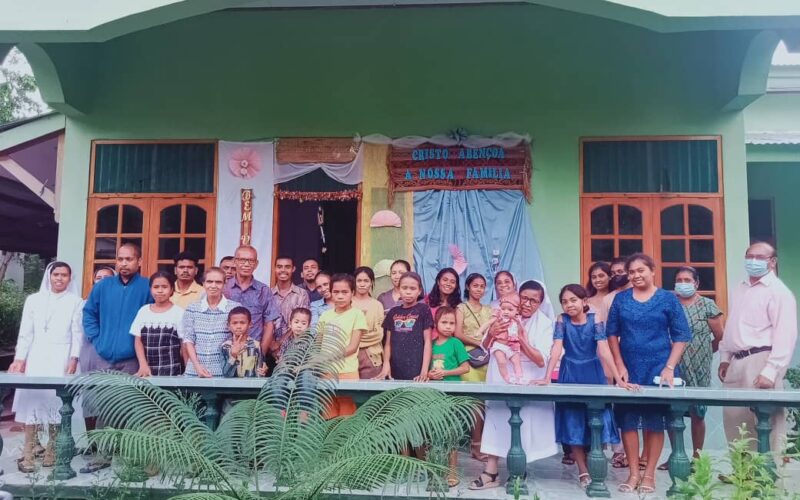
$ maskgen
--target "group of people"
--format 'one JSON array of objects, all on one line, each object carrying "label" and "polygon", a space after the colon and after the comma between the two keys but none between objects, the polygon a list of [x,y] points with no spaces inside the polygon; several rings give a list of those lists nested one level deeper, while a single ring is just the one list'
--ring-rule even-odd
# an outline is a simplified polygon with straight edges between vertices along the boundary
[{"label": "group of people", "polygon": [[[299,336],[315,331],[337,336],[344,352],[336,368],[338,379],[388,379],[414,381],[465,381],[495,384],[614,384],[631,391],[643,386],[672,385],[680,378],[689,386],[710,386],[713,353],[720,350],[721,362],[718,374],[726,387],[779,388],[793,353],[797,335],[795,298],[775,274],[777,257],[771,245],[756,242],[745,254],[746,278],[733,288],[727,325],[714,301],[700,293],[698,272],[689,266],[677,270],[674,292],[655,286],[656,263],[644,253],[590,266],[587,285],[567,284],[558,293],[562,313],[557,316],[541,281],[518,283],[508,270],[493,275],[494,300],[487,300],[487,277],[473,272],[462,281],[456,269],[443,268],[428,291],[407,261],[397,260],[390,266],[391,289],[373,297],[374,272],[361,266],[351,274],[328,274],[312,258],[301,263],[301,284],[292,283],[296,265],[290,257],[278,256],[274,269],[275,286],[270,287],[252,277],[259,263],[256,249],[245,245],[206,271],[198,284],[198,260],[186,252],[175,257],[174,274],[159,270],[147,279],[139,275],[142,254],[134,244],[124,244],[118,249],[115,269],[98,269],[92,289],[85,303],[76,292],[69,265],[59,261],[49,264],[41,291],[26,300],[16,357],[10,371],[36,375],[58,375],[112,369],[139,376],[266,377]],[[668,407],[632,404],[609,407],[604,413],[603,442],[613,446],[612,465],[631,471],[619,491],[647,493],[655,490],[655,472],[664,446]],[[590,437],[585,405],[532,402],[522,407],[522,442],[529,462],[558,453],[557,442],[564,449],[564,463],[577,465],[579,485],[586,487],[591,481],[585,456]],[[487,401],[471,434],[471,456],[486,462],[484,471],[469,485],[473,490],[499,486],[498,459],[510,449],[509,410],[503,402]],[[54,393],[20,390],[15,397],[16,420],[25,424],[25,443],[19,470],[32,471],[40,447],[36,435],[36,424],[49,424],[51,437],[57,431],[59,402]],[[752,430],[755,418],[749,409],[725,408],[725,426],[730,440],[738,435],[736,427],[745,421]],[[705,407],[691,408],[693,450],[703,448]],[[350,416],[357,409],[351,398],[335,398],[325,417]],[[773,437],[775,450],[785,434],[785,415],[776,410]],[[52,438],[44,451],[43,465],[53,465]],[[101,458],[85,467],[88,473],[108,465],[109,461]]]}]

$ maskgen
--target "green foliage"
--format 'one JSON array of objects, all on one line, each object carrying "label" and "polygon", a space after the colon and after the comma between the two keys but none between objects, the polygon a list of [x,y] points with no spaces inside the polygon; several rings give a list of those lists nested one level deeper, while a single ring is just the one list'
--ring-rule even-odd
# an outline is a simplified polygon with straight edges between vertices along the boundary
[{"label": "green foliage", "polygon": [[[795,455],[800,454],[800,409],[791,407],[788,411],[788,420],[790,429],[787,434],[787,455]],[[788,369],[785,378],[790,387],[796,389],[800,389],[800,368],[795,367]]]},{"label": "green foliage", "polygon": [[24,302],[25,298],[25,294],[18,290],[14,284],[8,281],[2,281],[0,284],[0,348],[11,349],[15,346],[18,335]]},{"label": "green foliage", "polygon": [[716,491],[721,487],[721,483],[716,481],[713,469],[713,463],[711,458],[706,451],[702,451],[699,456],[694,458],[692,462],[692,474],[684,481],[678,480],[678,498],[688,499],[712,500]]},{"label": "green foliage", "polygon": [[730,443],[726,459],[731,469],[731,473],[726,475],[728,486],[715,478],[716,473],[713,469],[713,460],[704,452],[693,460],[693,472],[686,481],[679,481],[677,497],[684,500],[711,500],[720,499],[749,500],[753,498],[768,499],[792,498],[777,485],[775,473],[770,463],[771,457],[767,454],[758,453],[752,449],[754,439],[750,438],[745,425],[739,428],[740,437]]},{"label": "green foliage", "polygon": [[240,401],[225,415],[215,432],[205,426],[193,400],[154,386],[145,380],[118,373],[96,373],[80,377],[72,387],[109,427],[88,433],[88,440],[104,453],[113,453],[116,459],[157,467],[163,477],[178,483],[189,481],[189,486],[210,485],[209,491],[194,491],[175,498],[186,499],[255,499],[262,486],[259,481],[264,471],[276,479],[276,484],[287,485],[276,496],[282,499],[314,499],[331,490],[372,489],[393,482],[428,476],[442,477],[447,467],[399,455],[408,446],[429,446],[433,443],[449,443],[472,426],[478,402],[472,398],[454,397],[423,387],[397,389],[373,396],[351,417],[324,420],[324,411],[335,395],[335,381],[323,375],[334,372],[345,347],[336,340],[343,337],[327,330],[322,335],[303,335],[284,356],[271,377],[266,380],[256,399]]},{"label": "green foliage", "polygon": [[11,50],[0,68],[0,124],[7,123],[22,118],[37,115],[47,111],[35,97],[38,90],[34,76],[22,68],[24,57],[16,48]]}]

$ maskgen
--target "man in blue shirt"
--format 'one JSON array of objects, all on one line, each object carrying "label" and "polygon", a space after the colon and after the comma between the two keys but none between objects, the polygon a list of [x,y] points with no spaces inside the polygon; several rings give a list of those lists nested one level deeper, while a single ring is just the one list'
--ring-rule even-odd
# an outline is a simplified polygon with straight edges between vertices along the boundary
[{"label": "man in blue shirt", "polygon": [[251,246],[240,246],[235,253],[234,260],[236,268],[234,276],[226,281],[223,294],[227,299],[238,302],[249,309],[251,313],[252,321],[249,331],[249,336],[260,343],[261,351],[265,357],[270,352],[274,340],[281,340],[274,338],[274,323],[281,315],[273,296],[270,287],[254,278],[253,273],[258,265],[257,250]]},{"label": "man in blue shirt", "polygon": [[[84,306],[83,313],[83,322],[85,341],[81,348],[80,359],[81,371],[84,373],[101,370],[116,370],[131,374],[138,372],[138,363],[134,348],[134,338],[129,332],[133,321],[137,313],[142,306],[153,302],[148,280],[139,274],[141,263],[141,251],[135,244],[125,243],[117,249],[116,264],[117,276],[102,280],[95,284]],[[110,458],[99,458],[85,467],[80,472],[89,473],[108,467],[110,463]],[[91,423],[87,421],[87,428],[92,427]]]}]

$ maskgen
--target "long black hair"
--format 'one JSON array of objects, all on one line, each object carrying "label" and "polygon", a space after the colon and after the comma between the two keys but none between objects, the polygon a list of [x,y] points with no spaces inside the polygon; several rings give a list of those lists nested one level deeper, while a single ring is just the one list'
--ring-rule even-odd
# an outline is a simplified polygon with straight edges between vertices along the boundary
[{"label": "long black hair", "polygon": [[611,278],[611,269],[610,264],[602,261],[599,261],[592,264],[589,269],[587,275],[587,284],[585,288],[586,292],[588,293],[588,297],[592,297],[596,295],[598,291],[593,285],[591,277],[592,273],[599,269],[606,273],[609,278]]},{"label": "long black hair", "polygon": [[432,288],[428,296],[428,304],[432,307],[438,307],[441,303],[442,298],[438,283],[441,277],[445,274],[452,274],[454,277],[456,282],[454,291],[447,297],[447,305],[453,308],[457,307],[462,302],[460,285],[458,273],[452,268],[448,267],[440,270],[437,274]]}]

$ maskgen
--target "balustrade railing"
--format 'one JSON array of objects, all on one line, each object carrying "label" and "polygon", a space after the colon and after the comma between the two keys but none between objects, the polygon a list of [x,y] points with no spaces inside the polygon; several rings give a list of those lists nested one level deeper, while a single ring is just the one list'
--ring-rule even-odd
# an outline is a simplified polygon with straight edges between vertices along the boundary
[{"label": "balustrade railing", "polygon": [[[505,401],[510,410],[511,444],[507,457],[509,473],[508,489],[517,488],[520,493],[526,494],[524,477],[526,470],[526,456],[522,446],[520,429],[524,423],[519,412],[525,404],[531,402],[555,402],[586,403],[589,414],[592,438],[587,460],[592,482],[586,490],[588,497],[609,497],[610,493],[605,482],[608,470],[607,460],[602,448],[602,413],[608,403],[624,403],[669,405],[671,417],[671,430],[675,433],[674,445],[669,460],[669,471],[673,484],[668,493],[675,493],[676,479],[686,479],[690,472],[690,459],[684,447],[684,416],[691,405],[722,406],[740,406],[753,408],[757,417],[756,435],[758,442],[758,451],[766,454],[773,468],[774,464],[770,451],[771,413],[778,407],[800,407],[800,390],[755,390],[743,389],[727,390],[708,388],[662,388],[646,387],[638,392],[629,392],[612,386],[555,384],[546,386],[491,385],[482,383],[432,382],[421,384],[397,381],[339,381],[337,394],[352,396],[358,403],[377,393],[406,386],[423,386],[451,394],[469,396],[486,401]],[[72,394],[65,388],[74,377],[29,377],[17,375],[0,374],[0,390],[7,391],[12,388],[55,389],[63,404],[60,411],[63,423],[57,439],[57,458],[51,479],[66,480],[76,476],[70,462],[76,451],[70,421],[74,411]],[[227,397],[256,396],[266,379],[242,379],[170,377],[151,377],[150,383],[168,389],[179,389],[197,392],[208,406],[205,415],[206,424],[213,428],[219,423],[221,402]]]}]

